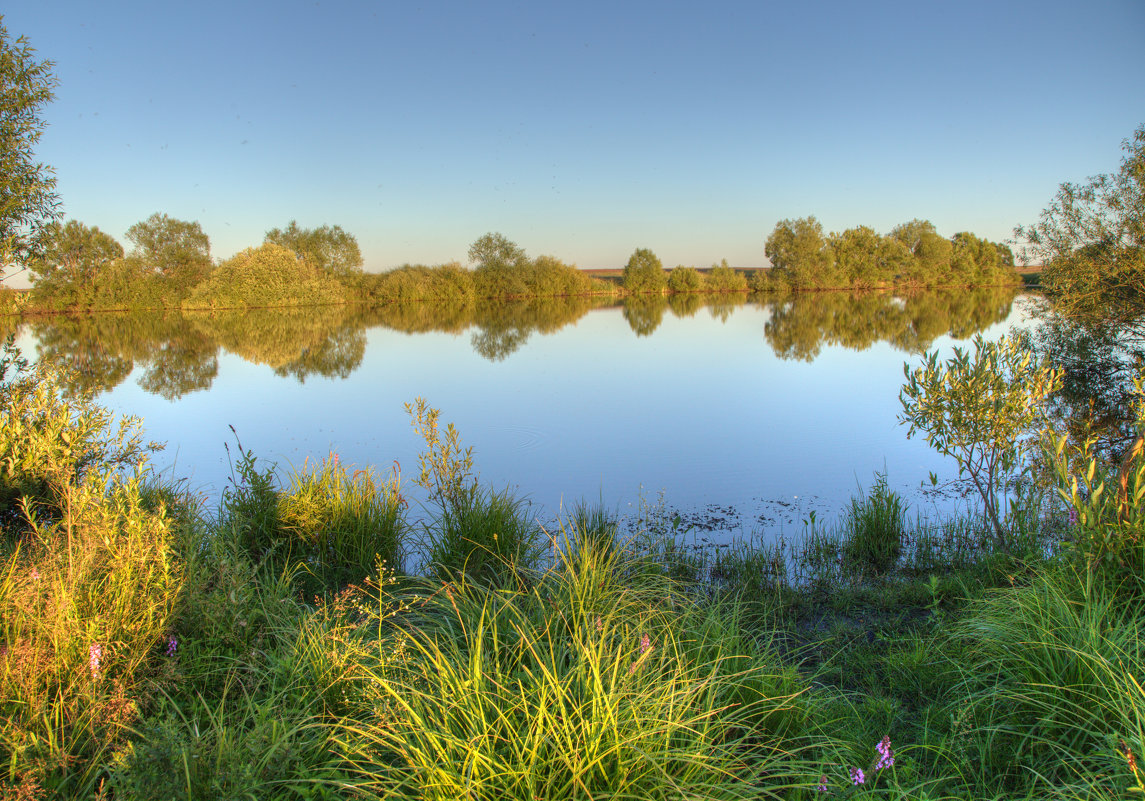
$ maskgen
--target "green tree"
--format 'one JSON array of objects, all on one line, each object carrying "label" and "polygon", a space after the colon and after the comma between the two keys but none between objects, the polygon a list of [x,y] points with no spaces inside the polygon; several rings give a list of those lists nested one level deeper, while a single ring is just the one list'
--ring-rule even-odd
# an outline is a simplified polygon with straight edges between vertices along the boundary
[{"label": "green tree", "polygon": [[22,268],[41,254],[49,233],[47,226],[59,218],[59,202],[50,168],[35,160],[34,149],[46,125],[40,116],[42,107],[52,100],[57,82],[52,72],[53,63],[47,60],[37,61],[34,50],[23,35],[12,41],[0,15],[0,277],[13,265]]},{"label": "green tree", "polygon": [[484,235],[475,241],[468,250],[468,256],[469,262],[479,269],[483,267],[518,267],[527,264],[528,259],[524,250],[501,234],[492,232]]},{"label": "green tree", "polygon": [[934,286],[943,283],[949,278],[953,248],[951,242],[937,233],[935,226],[931,222],[917,218],[906,223],[900,224],[891,230],[889,238],[901,243],[913,257],[902,265],[901,276],[910,283]]},{"label": "green tree", "polygon": [[676,294],[696,293],[702,291],[704,279],[701,273],[693,267],[678,266],[669,272],[667,280],[667,287],[670,292]]},{"label": "green tree", "polygon": [[869,287],[894,277],[883,274],[879,259],[879,254],[882,237],[874,230],[866,226],[858,226],[830,236],[828,242],[835,259],[835,269],[844,285],[858,287]]},{"label": "green tree", "polygon": [[910,426],[908,437],[922,430],[929,445],[941,453],[957,460],[960,475],[968,475],[983,501],[985,515],[1000,546],[1005,547],[1004,508],[998,497],[1004,496],[1006,479],[1023,466],[1023,455],[1036,443],[1029,437],[1045,425],[1045,402],[1060,380],[1055,372],[1036,363],[1032,349],[1023,338],[1015,334],[998,342],[989,342],[975,335],[972,354],[958,347],[950,359],[940,364],[937,351],[929,352],[923,365],[914,369],[904,364],[906,380],[899,397],[904,411],[899,422]]},{"label": "green tree", "polygon": [[1015,228],[1015,236],[1025,241],[1024,257],[1043,263],[1042,284],[1057,313],[1089,326],[1120,329],[1141,341],[1145,340],[1145,124],[1123,143],[1124,156],[1117,173],[1099,175],[1082,184],[1064,183],[1036,224]]},{"label": "green tree", "polygon": [[533,294],[531,262],[522,248],[499,233],[488,233],[476,240],[468,250],[469,262],[475,265],[474,276],[475,293],[478,297],[487,298],[521,297]]},{"label": "green tree", "polygon": [[624,289],[630,293],[648,294],[662,294],[667,286],[667,278],[660,260],[650,249],[639,248],[634,251],[623,270],[622,283]]},{"label": "green tree", "polygon": [[337,225],[326,225],[313,229],[300,228],[293,219],[284,229],[273,229],[265,234],[264,241],[288,248],[296,253],[297,257],[314,269],[320,270],[347,284],[352,284],[361,273],[363,259],[356,239]]},{"label": "green tree", "polygon": [[1056,411],[1065,419],[1066,427],[1080,439],[1096,434],[1103,449],[1116,454],[1136,438],[1133,381],[1145,359],[1145,124],[1123,143],[1124,154],[1117,173],[1094,176],[1082,184],[1064,183],[1035,224],[1014,229],[1016,238],[1025,243],[1021,250],[1023,260],[1043,264],[1041,283],[1050,302],[1043,310],[1038,345],[1064,372],[1063,391],[1054,397]]},{"label": "green tree", "polygon": [[203,280],[211,269],[210,241],[198,222],[188,222],[175,219],[163,214],[155,213],[146,220],[133,225],[126,231],[126,238],[135,246],[131,256],[142,261],[143,272],[162,276],[177,288],[186,290]]},{"label": "green tree", "polygon": [[76,220],[69,220],[65,225],[55,222],[47,226],[43,251],[28,264],[35,284],[35,294],[40,301],[59,307],[88,306],[94,300],[101,277],[112,264],[124,256],[123,247],[112,237],[94,226],[88,226]]},{"label": "green tree", "polygon": [[834,282],[834,256],[824,235],[821,223],[813,216],[793,220],[785,219],[778,222],[765,245],[765,254],[775,271],[779,272],[794,287],[831,286]]}]

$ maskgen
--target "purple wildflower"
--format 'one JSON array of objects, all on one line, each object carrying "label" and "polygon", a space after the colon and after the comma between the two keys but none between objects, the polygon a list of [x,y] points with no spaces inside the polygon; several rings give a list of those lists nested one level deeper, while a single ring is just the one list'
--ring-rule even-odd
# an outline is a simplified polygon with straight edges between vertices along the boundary
[{"label": "purple wildflower", "polygon": [[92,678],[97,680],[100,676],[100,663],[102,655],[102,648],[100,644],[96,643],[92,643],[89,648],[89,667]]},{"label": "purple wildflower", "polygon": [[865,775],[862,769],[857,767],[855,768],[851,768],[850,773],[850,778],[854,786],[865,784]]},{"label": "purple wildflower", "polygon": [[828,791],[827,782],[827,775],[820,775],[820,782],[816,789],[817,792],[824,793]]},{"label": "purple wildflower", "polygon": [[170,635],[168,639],[166,653],[168,657],[174,656],[177,650],[178,642],[174,635]]},{"label": "purple wildflower", "polygon": [[646,634],[642,634],[640,642],[640,655],[642,656],[652,648],[649,636]]},{"label": "purple wildflower", "polygon": [[886,735],[875,748],[880,756],[875,767],[877,771],[894,765],[894,753],[891,747],[889,735]]}]

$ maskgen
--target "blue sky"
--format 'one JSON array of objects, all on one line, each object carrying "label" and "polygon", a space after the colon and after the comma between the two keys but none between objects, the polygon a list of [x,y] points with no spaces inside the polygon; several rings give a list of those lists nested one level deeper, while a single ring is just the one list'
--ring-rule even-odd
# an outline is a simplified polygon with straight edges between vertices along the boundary
[{"label": "blue sky", "polygon": [[1121,141],[1145,120],[1145,3],[1140,0],[937,2],[665,2],[245,2],[147,3],[8,0],[3,14],[10,36],[26,35],[41,56],[55,61],[59,86],[38,155],[55,168],[66,214],[121,238],[129,226],[157,211],[202,223],[219,258],[260,242],[265,231],[294,219],[306,227],[337,223],[357,237],[369,269],[464,259],[469,243],[488,231],[500,231],[533,254],[548,253],[583,267],[619,267],[636,247],[652,248],[666,264],[762,266],[764,241],[779,219],[815,214],[830,231],[865,224],[881,231],[915,217],[930,219],[945,236],[965,229],[998,241],[1035,219],[1061,182],[1117,169]]}]

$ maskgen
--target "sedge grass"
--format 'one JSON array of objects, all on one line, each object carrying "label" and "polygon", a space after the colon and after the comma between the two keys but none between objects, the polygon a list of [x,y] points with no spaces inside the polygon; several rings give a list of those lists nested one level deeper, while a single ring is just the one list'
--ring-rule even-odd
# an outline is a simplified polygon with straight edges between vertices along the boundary
[{"label": "sedge grass", "polygon": [[386,711],[357,724],[344,741],[365,785],[387,797],[446,798],[739,798],[771,796],[801,776],[789,751],[800,733],[802,685],[792,672],[782,670],[716,609],[700,609],[664,576],[631,568],[618,551],[589,544],[561,549],[557,563],[525,591],[504,591],[466,580],[437,585],[414,614],[396,621],[375,645],[372,658],[359,657],[361,685],[374,694],[374,707]]}]

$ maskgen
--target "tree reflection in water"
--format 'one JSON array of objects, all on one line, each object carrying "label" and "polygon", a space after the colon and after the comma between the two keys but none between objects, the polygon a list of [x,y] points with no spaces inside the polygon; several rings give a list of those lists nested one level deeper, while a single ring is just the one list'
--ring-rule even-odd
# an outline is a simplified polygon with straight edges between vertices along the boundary
[{"label": "tree reflection in water", "polygon": [[[379,327],[408,333],[443,332],[456,334],[471,330],[471,345],[477,354],[492,361],[504,360],[525,345],[533,334],[549,334],[577,321],[593,309],[618,306],[636,336],[652,336],[668,312],[683,319],[706,307],[713,319],[725,322],[748,301],[744,295],[694,295],[632,297],[623,301],[589,296],[494,302],[478,300],[454,304],[401,303],[375,307],[327,306],[274,310],[63,316],[36,319],[31,325],[41,360],[70,368],[72,390],[108,390],[120,384],[136,367],[142,370],[138,385],[171,401],[192,392],[209,388],[217,374],[220,349],[273,369],[276,374],[304,381],[311,375],[344,379],[362,364],[365,353],[367,329]],[[907,353],[923,352],[942,334],[965,338],[1007,318],[1017,291],[1009,288],[907,294],[826,292],[765,297],[755,303],[768,311],[763,336],[780,358],[812,361],[826,345],[861,350],[881,341]]]}]

